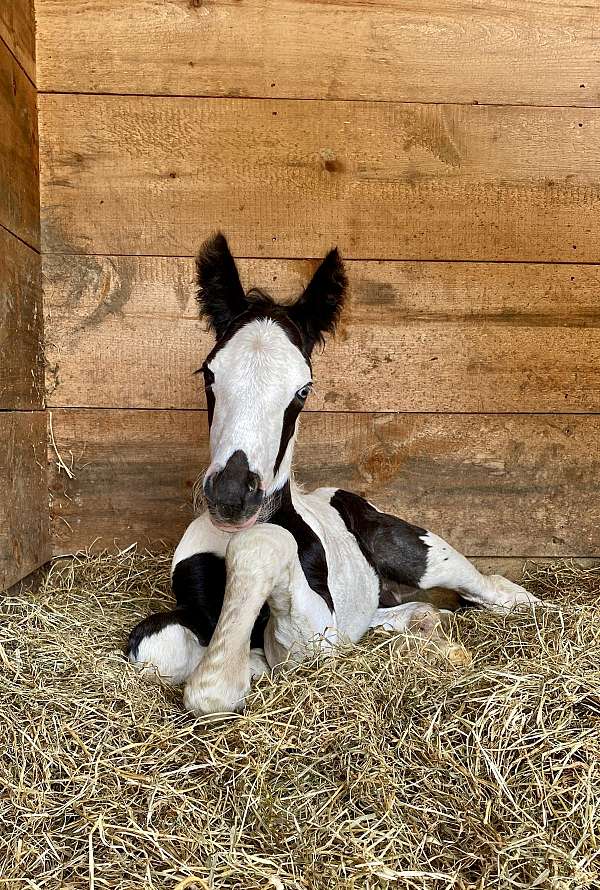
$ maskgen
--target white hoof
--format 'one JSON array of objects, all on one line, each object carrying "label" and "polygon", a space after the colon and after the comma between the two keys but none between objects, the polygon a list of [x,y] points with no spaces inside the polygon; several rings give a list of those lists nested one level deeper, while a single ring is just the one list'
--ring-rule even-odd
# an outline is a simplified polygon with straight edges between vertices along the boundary
[{"label": "white hoof", "polygon": [[198,672],[190,678],[184,689],[184,707],[196,716],[205,716],[213,714],[238,713],[242,711],[253,679],[271,670],[262,649],[252,649],[250,653],[247,672],[241,677],[225,672],[205,670],[203,665]]},{"label": "white hoof", "polygon": [[135,654],[129,653],[129,661],[144,678],[163,682],[169,685],[179,685],[185,681],[200,663],[206,649],[201,645],[193,632],[179,624],[170,624],[153,634],[145,637],[140,641]]},{"label": "white hoof", "polygon": [[530,608],[541,603],[539,599],[519,585],[499,575],[491,575],[486,578],[488,589],[484,605],[493,610],[505,613],[518,608]]},{"label": "white hoof", "polygon": [[199,717],[220,714],[241,713],[245,703],[245,698],[248,690],[230,688],[207,688],[201,683],[188,682],[184,690],[183,700],[185,709],[194,715]]},{"label": "white hoof", "polygon": [[266,659],[263,649],[251,649],[249,662],[251,679],[257,678],[270,671],[270,667]]}]

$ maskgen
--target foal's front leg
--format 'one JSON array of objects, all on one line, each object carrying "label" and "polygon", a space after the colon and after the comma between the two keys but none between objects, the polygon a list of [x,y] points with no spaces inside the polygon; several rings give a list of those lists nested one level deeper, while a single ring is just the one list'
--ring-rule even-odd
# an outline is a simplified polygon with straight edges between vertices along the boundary
[{"label": "foal's front leg", "polygon": [[226,583],[224,600],[218,623],[203,659],[187,681],[184,692],[184,704],[187,709],[198,715],[239,711],[243,706],[253,676],[270,667],[263,658],[258,665],[256,653],[250,651],[250,635],[256,619],[262,607],[269,597],[290,589],[297,555],[297,545],[291,534],[278,526],[262,524],[232,536],[226,551]]}]

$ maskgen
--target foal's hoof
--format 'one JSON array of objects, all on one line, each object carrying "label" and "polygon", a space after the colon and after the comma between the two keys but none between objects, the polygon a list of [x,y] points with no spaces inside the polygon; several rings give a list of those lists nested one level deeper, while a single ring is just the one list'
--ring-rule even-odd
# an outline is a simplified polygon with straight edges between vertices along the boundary
[{"label": "foal's hoof", "polygon": [[487,579],[490,586],[490,608],[495,611],[505,613],[515,609],[532,608],[537,604],[541,604],[542,601],[526,590],[522,586],[515,583],[500,575],[490,575]]},{"label": "foal's hoof", "polygon": [[449,621],[449,617],[447,613],[443,613],[432,605],[426,603],[422,603],[415,607],[410,617],[408,624],[408,630],[412,633],[423,638],[438,637],[448,627]]},{"label": "foal's hoof", "polygon": [[193,715],[199,717],[237,713],[242,712],[245,702],[245,692],[241,690],[214,691],[201,687],[199,688],[192,683],[185,685],[183,700],[185,709]]},{"label": "foal's hoof", "polygon": [[460,644],[454,643],[448,643],[445,651],[441,653],[454,667],[463,667],[472,663],[472,655],[465,647]]}]

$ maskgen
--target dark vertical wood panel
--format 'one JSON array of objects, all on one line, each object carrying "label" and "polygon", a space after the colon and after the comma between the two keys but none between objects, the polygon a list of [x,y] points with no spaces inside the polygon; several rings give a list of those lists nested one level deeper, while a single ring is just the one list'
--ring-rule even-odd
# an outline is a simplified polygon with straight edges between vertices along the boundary
[{"label": "dark vertical wood panel", "polygon": [[40,255],[4,229],[0,229],[0,408],[25,409],[42,408],[44,404],[44,366],[43,323],[41,292]]},{"label": "dark vertical wood panel", "polygon": [[2,0],[0,7],[0,36],[14,55],[33,83],[36,83],[36,68],[35,19],[34,0]]},{"label": "dark vertical wood panel", "polygon": [[4,43],[0,42],[0,224],[15,234],[34,248],[39,248],[39,180],[36,90]]},{"label": "dark vertical wood panel", "polygon": [[48,500],[46,462],[47,441],[46,430],[46,411],[13,412],[1,411],[0,419],[0,590],[10,586],[41,565],[49,558],[48,523]]}]

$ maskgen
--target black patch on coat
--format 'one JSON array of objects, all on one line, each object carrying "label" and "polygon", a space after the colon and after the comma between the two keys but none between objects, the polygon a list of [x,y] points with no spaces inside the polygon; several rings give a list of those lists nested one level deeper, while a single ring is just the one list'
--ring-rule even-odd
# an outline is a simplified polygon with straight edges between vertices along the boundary
[{"label": "black patch on coat", "polygon": [[280,506],[275,514],[269,518],[268,522],[284,528],[292,534],[297,544],[299,558],[302,569],[310,588],[322,598],[333,615],[334,605],[328,583],[328,566],[324,548],[320,539],[295,509],[292,501],[289,480],[280,492],[281,500]]},{"label": "black patch on coat", "polygon": [[281,437],[279,448],[274,467],[273,476],[276,476],[290,441],[295,432],[297,419],[300,412],[304,406],[305,402],[296,395],[288,405],[284,413]]},{"label": "black patch on coat", "polygon": [[418,585],[426,571],[428,547],[420,538],[428,533],[425,529],[410,524],[392,515],[379,512],[364,499],[356,494],[341,490],[337,490],[329,502],[339,513],[347,528],[354,536],[363,555],[378,575],[380,579],[380,590],[385,595],[380,600],[380,608],[398,604],[391,602],[386,594],[386,581],[410,585]]},{"label": "black patch on coat", "polygon": [[[198,553],[179,562],[175,567],[172,578],[172,587],[178,607],[168,612],[151,615],[136,625],[130,633],[126,648],[126,654],[136,657],[139,645],[143,638],[153,635],[172,623],[178,623],[191,630],[197,637],[201,645],[207,646],[215,630],[223,605],[226,577],[225,562],[223,558],[212,553]],[[251,648],[264,648],[264,631],[270,615],[269,607],[266,603],[261,610],[253,628],[250,642]]]},{"label": "black patch on coat", "polygon": [[210,431],[210,427],[211,429],[214,414],[215,404],[215,397],[212,389],[208,388],[206,390],[207,413],[208,415],[208,425]]},{"label": "black patch on coat", "polygon": [[205,390],[207,405],[208,420],[209,430],[211,426],[214,414],[215,402],[215,397],[212,388],[212,386],[215,380],[214,374],[204,363],[201,369],[204,377]]}]

